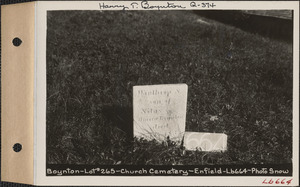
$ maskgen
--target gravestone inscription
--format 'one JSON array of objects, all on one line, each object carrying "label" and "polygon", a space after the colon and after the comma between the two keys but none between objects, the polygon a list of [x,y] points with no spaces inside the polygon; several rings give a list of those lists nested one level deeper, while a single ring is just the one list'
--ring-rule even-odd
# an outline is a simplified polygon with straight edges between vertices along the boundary
[{"label": "gravestone inscription", "polygon": [[161,85],[156,85],[134,86],[133,89],[133,104],[134,132],[134,136],[138,138],[143,138],[147,140],[152,140],[154,139],[160,142],[165,141],[169,138],[170,140],[175,142],[180,143],[183,138],[185,130],[186,113],[187,99],[187,90],[188,88],[186,84],[163,84]]},{"label": "gravestone inscription", "polygon": [[198,150],[196,149],[203,151],[226,151],[227,149],[227,135],[222,133],[214,133],[196,132],[185,132],[184,139],[184,146],[186,150]]}]

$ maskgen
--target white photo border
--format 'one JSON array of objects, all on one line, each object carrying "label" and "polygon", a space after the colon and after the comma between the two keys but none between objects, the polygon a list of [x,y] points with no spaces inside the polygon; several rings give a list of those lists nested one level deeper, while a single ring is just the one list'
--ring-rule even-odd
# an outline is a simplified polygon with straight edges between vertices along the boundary
[{"label": "white photo border", "polygon": [[[177,176],[110,176],[55,176],[47,177],[46,174],[46,52],[47,18],[47,11],[56,10],[99,10],[99,2],[112,5],[122,4],[130,6],[130,3],[139,1],[36,1],[36,41],[35,78],[35,113],[34,117],[35,129],[35,140],[34,149],[35,153],[34,180],[35,185],[78,185],[83,186],[88,185],[99,186],[97,185],[106,186],[211,186],[257,186],[268,185],[261,182],[265,179],[274,179],[274,176],[222,176],[218,177],[214,176],[207,177],[201,176],[197,177],[191,176],[187,177]],[[286,178],[286,180],[293,179],[291,184],[285,186],[299,186],[299,93],[299,1],[208,1],[214,2],[217,6],[209,10],[235,10],[233,9],[246,10],[287,9],[294,9],[294,24],[293,59],[293,177],[276,177],[280,179]],[[193,1],[174,1],[174,3],[186,6],[186,9],[200,9],[188,5]],[[158,5],[165,5],[166,1],[148,1]],[[277,185],[282,186],[282,184],[272,184],[272,186]],[[109,8],[105,10],[113,10]],[[141,9],[133,9],[136,10],[143,10]]]}]

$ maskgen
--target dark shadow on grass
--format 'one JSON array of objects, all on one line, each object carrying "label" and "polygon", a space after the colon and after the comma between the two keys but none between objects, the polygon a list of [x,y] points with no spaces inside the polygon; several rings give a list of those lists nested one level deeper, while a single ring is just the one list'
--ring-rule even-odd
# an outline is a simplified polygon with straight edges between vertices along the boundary
[{"label": "dark shadow on grass", "polygon": [[133,139],[133,110],[132,106],[125,106],[127,107],[121,106],[103,106],[103,115],[106,119],[112,123],[112,125],[120,129],[126,133],[129,139]]},{"label": "dark shadow on grass", "polygon": [[255,33],[274,39],[281,40],[289,42],[292,42],[293,38],[293,19],[285,19],[274,17],[249,14],[236,10],[207,10],[205,11],[193,11],[198,15],[221,22],[227,24],[234,26],[248,32]]}]

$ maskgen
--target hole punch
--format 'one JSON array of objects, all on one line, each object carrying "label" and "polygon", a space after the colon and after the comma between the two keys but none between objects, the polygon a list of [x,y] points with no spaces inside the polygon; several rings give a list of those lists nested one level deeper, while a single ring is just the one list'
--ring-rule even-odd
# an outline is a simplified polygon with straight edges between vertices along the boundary
[{"label": "hole punch", "polygon": [[19,46],[22,44],[22,40],[20,38],[16,37],[17,38],[14,38],[12,42],[14,46],[18,47]]},{"label": "hole punch", "polygon": [[18,143],[16,143],[15,145],[14,143],[13,150],[16,152],[20,152],[22,149],[22,145]]}]

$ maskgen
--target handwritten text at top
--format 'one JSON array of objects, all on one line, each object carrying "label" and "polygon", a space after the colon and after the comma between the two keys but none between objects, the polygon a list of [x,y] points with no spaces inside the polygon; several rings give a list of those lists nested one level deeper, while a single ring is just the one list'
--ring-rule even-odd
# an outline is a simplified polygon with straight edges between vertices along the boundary
[{"label": "handwritten text at top", "polygon": [[[199,2],[195,1],[187,2],[181,3],[183,2],[162,2],[164,3],[160,2],[150,1],[152,2],[145,1],[141,1],[139,2],[135,2],[120,4],[116,4],[113,2],[108,4],[103,2],[98,4],[100,5],[99,6],[100,10],[110,9],[127,10],[135,10],[139,9],[150,10],[172,9],[179,9],[196,8],[200,8],[198,9],[205,8],[215,8],[216,6],[216,4],[215,3],[203,2]],[[160,4],[155,4],[158,3]]]}]

